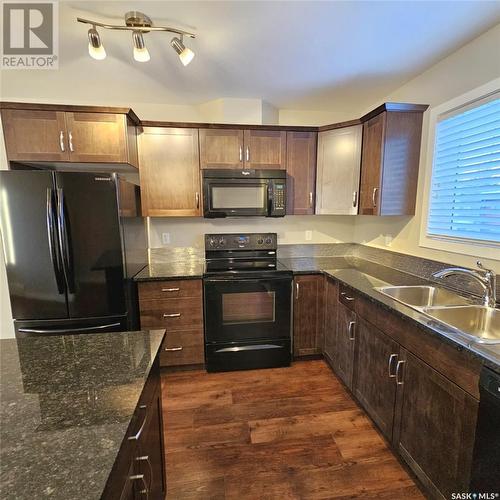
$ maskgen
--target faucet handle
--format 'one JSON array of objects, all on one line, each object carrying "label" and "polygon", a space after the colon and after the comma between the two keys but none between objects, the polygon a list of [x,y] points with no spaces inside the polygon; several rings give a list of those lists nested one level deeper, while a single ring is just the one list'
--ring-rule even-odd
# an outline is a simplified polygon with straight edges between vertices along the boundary
[{"label": "faucet handle", "polygon": [[495,274],[492,270],[485,268],[480,260],[479,259],[476,263],[478,268],[479,268],[487,273]]}]

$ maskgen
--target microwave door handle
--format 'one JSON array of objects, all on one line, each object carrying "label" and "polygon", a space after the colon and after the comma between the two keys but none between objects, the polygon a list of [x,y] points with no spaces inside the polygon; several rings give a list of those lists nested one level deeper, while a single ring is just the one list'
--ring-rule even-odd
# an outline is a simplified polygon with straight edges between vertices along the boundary
[{"label": "microwave door handle", "polygon": [[271,183],[269,183],[267,184],[268,196],[268,216],[272,216],[271,215],[273,211],[273,203],[272,192],[273,192]]}]

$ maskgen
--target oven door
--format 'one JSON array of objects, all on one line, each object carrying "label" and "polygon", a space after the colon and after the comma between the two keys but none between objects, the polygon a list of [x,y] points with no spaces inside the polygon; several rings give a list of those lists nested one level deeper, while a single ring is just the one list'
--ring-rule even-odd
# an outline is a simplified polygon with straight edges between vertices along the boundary
[{"label": "oven door", "polygon": [[239,216],[265,216],[269,215],[269,179],[226,179],[204,178],[204,217],[209,218]]},{"label": "oven door", "polygon": [[205,305],[205,339],[207,343],[221,343],[247,341],[265,339],[269,340],[290,338],[291,317],[291,277],[257,278],[208,278],[204,279]]}]

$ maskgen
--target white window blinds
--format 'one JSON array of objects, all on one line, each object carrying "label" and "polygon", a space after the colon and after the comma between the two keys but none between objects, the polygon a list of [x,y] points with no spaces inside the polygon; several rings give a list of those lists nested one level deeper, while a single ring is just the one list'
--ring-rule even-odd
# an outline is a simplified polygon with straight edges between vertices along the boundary
[{"label": "white window blinds", "polygon": [[439,117],[436,127],[436,135],[427,232],[432,236],[500,243],[500,92],[473,103]]}]

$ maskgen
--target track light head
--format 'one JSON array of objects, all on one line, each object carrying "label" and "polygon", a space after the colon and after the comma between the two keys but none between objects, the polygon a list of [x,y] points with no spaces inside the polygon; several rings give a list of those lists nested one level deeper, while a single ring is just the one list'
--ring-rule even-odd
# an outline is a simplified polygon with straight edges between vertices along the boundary
[{"label": "track light head", "polygon": [[88,30],[88,35],[89,43],[88,45],[89,55],[93,58],[97,60],[102,60],[106,58],[106,52],[104,48],[99,34],[95,27],[93,27]]},{"label": "track light head", "polygon": [[181,34],[181,38],[175,37],[171,40],[171,45],[177,53],[183,65],[186,66],[191,62],[195,55],[193,51],[185,46],[183,43],[183,38]]},{"label": "track light head", "polygon": [[150,55],[148,49],[146,48],[142,32],[140,31],[133,31],[132,35],[134,48],[133,51],[134,59],[139,62],[146,62],[150,60]]}]

